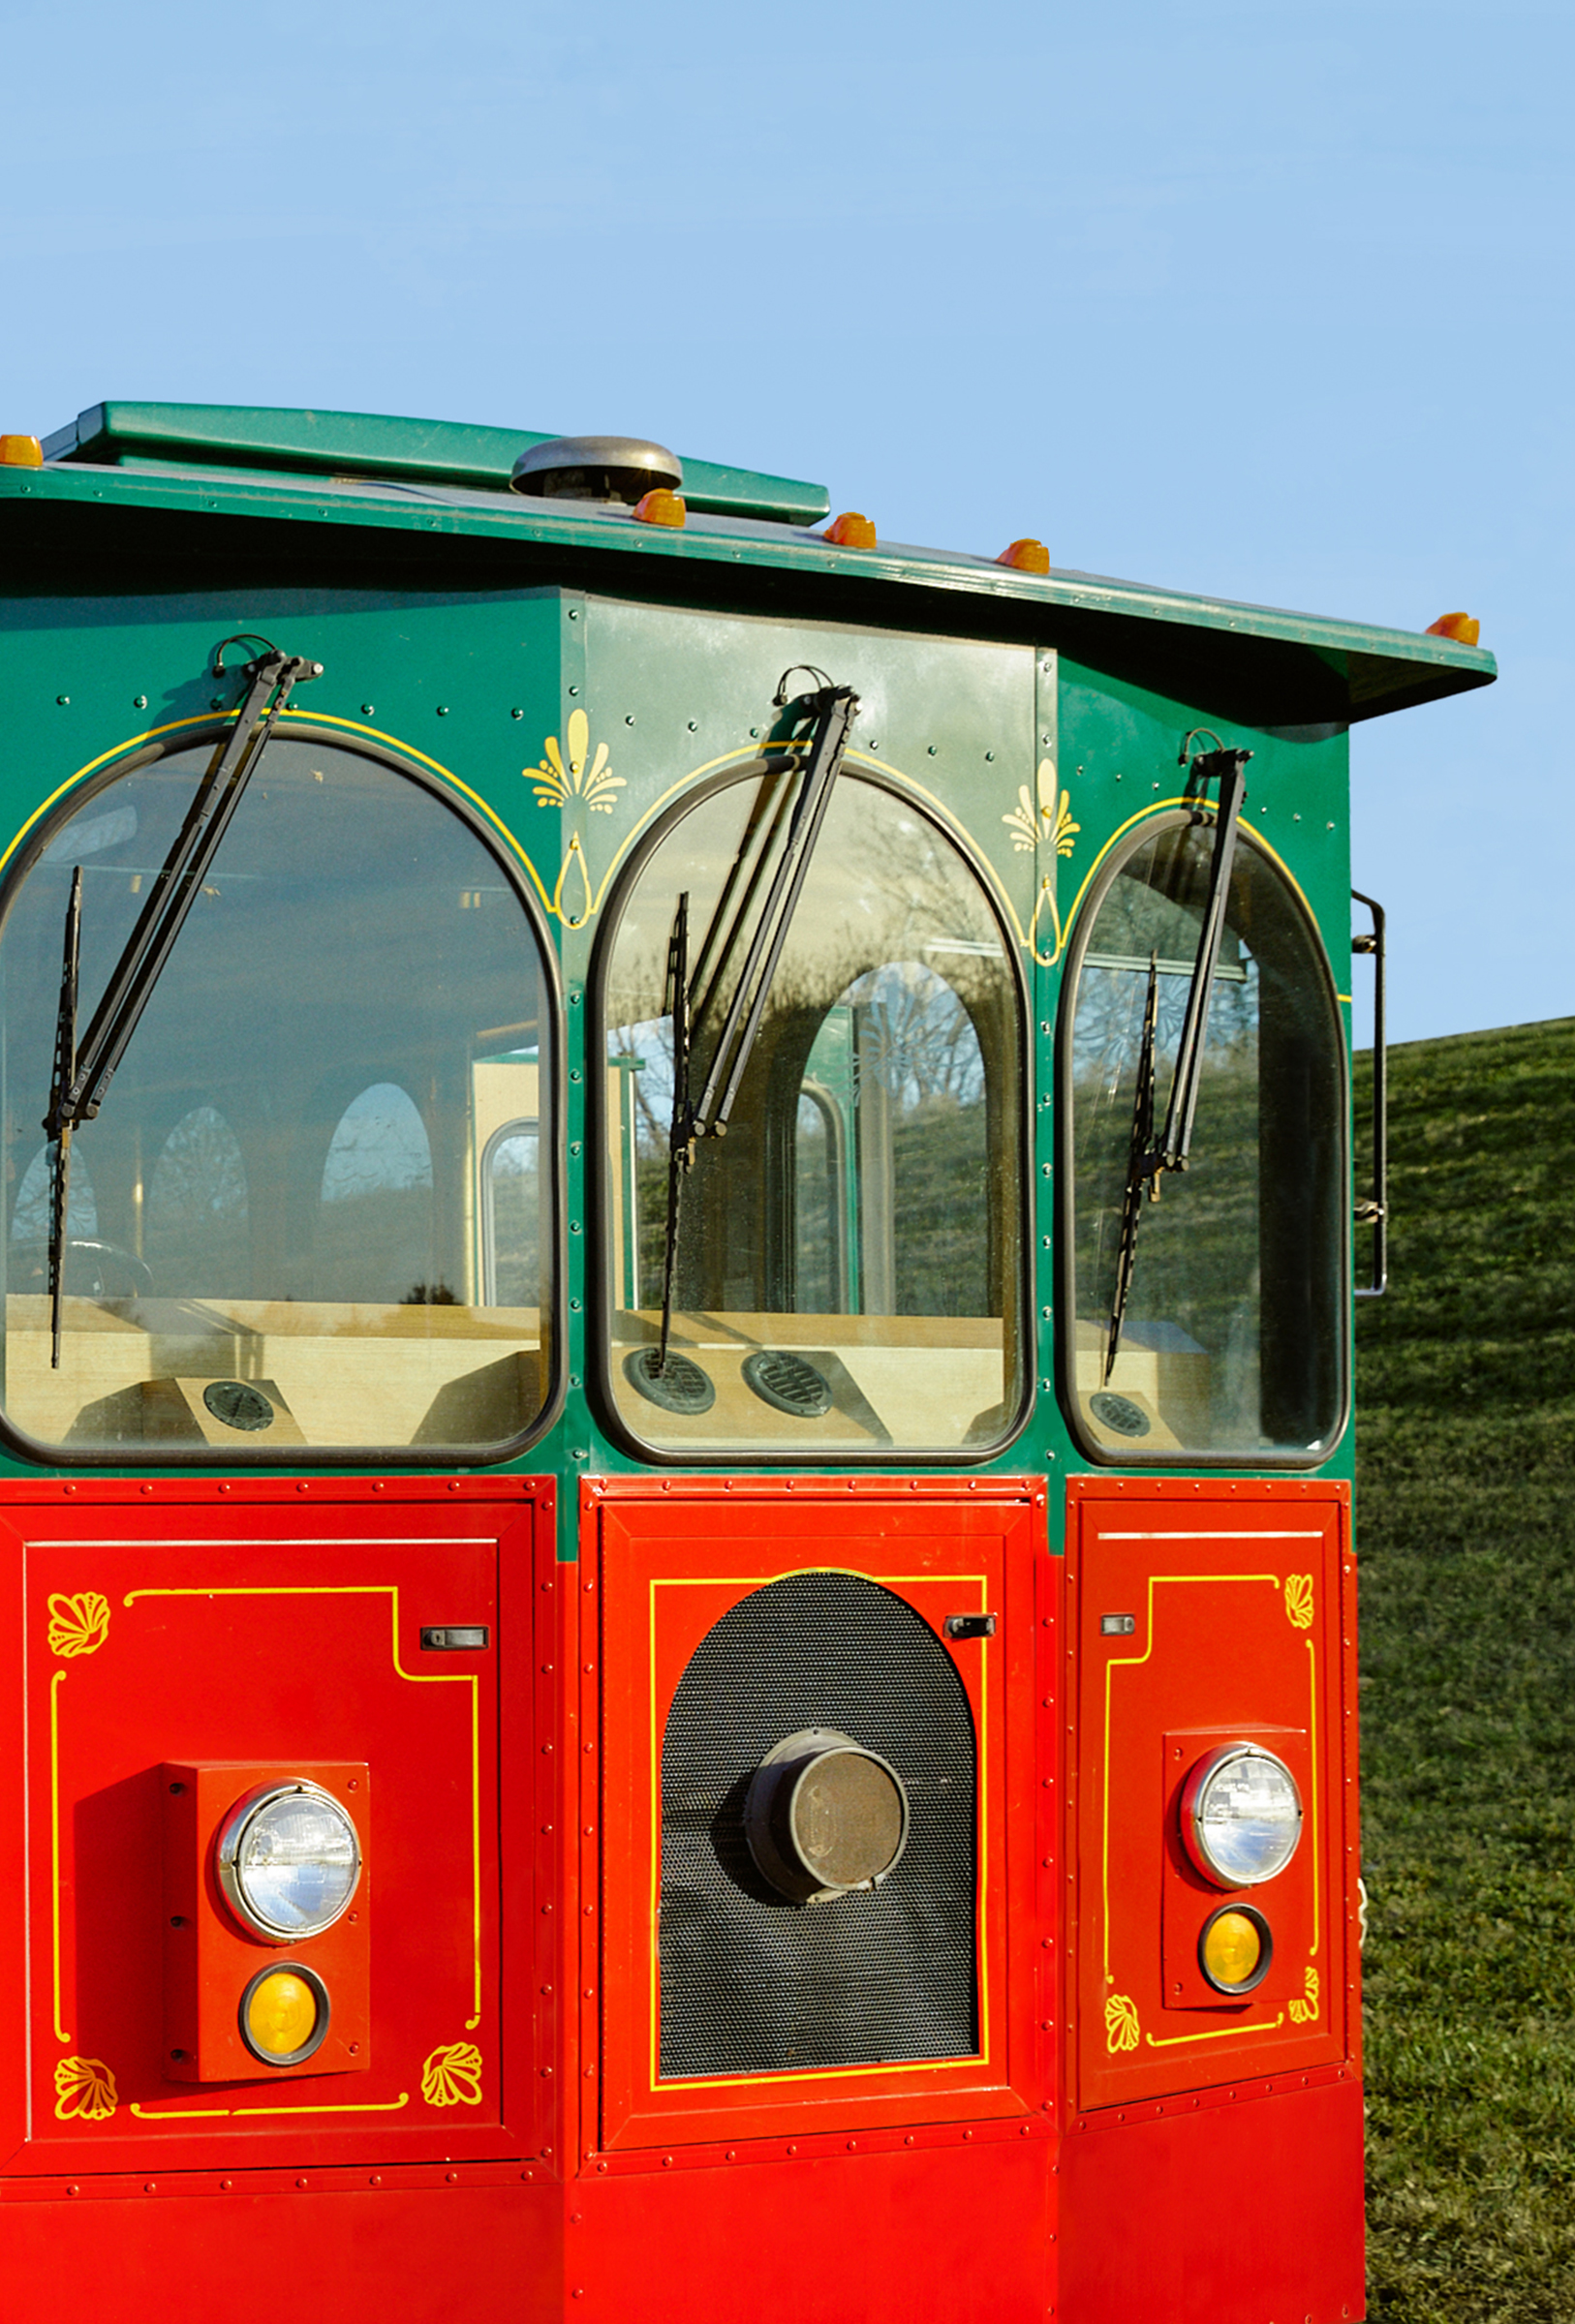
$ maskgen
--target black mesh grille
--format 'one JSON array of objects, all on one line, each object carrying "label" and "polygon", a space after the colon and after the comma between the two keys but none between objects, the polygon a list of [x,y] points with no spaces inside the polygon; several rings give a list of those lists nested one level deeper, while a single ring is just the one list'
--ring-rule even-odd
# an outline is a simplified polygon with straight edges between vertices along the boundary
[{"label": "black mesh grille", "polygon": [[[976,1765],[973,1717],[957,1672],[928,1625],[894,1593],[854,1575],[810,1573],[757,1589],[719,1621],[695,1652],[674,1696],[664,1742],[660,2069],[664,2078],[974,2055],[976,2048],[974,1871]],[[897,1868],[880,1887],[815,1905],[790,1904],[757,1872],[743,1831],[743,1803],[753,1770],[782,1737],[812,1725],[837,1728],[889,1760],[906,1782],[911,1805],[910,1843]]]}]

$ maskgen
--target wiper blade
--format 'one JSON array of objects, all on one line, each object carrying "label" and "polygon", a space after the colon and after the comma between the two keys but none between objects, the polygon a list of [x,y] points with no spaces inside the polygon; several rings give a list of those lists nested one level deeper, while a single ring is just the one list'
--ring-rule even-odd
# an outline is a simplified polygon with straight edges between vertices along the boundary
[{"label": "wiper blade", "polygon": [[661,1330],[657,1372],[664,1370],[668,1353],[683,1179],[694,1161],[694,1140],[689,1132],[690,1113],[689,1077],[690,1034],[688,950],[688,892],[680,895],[668,950],[664,1014],[671,1014],[673,1028],[673,1105],[670,1134]]},{"label": "wiper blade", "polygon": [[[772,814],[752,867],[745,863],[764,811],[753,817],[701,943],[693,984],[709,979],[696,1007],[689,967],[687,893],[680,897],[669,947],[664,1011],[672,1015],[674,1047],[674,1097],[669,1142],[667,1209],[658,1373],[665,1367],[669,1344],[683,1177],[693,1166],[698,1140],[724,1136],[757,1039],[859,703],[856,693],[812,671],[823,684],[798,701],[813,723],[799,782]],[[780,847],[723,1023],[709,1053],[705,1081],[697,1100],[692,1093],[692,1061],[696,1031],[706,1024],[759,892],[767,860],[780,836]],[[787,708],[789,670],[779,683],[773,707]]]},{"label": "wiper blade", "polygon": [[1158,1200],[1158,1164],[1154,1149],[1155,1077],[1158,979],[1158,954],[1151,953],[1136,1081],[1117,1267],[1101,1386],[1108,1387],[1118,1353],[1134,1267],[1136,1236],[1145,1194],[1151,1202]]},{"label": "wiper blade", "polygon": [[[246,667],[251,684],[232,732],[201,780],[191,806],[108,981],[77,1053],[69,1086],[54,1092],[43,1126],[53,1140],[77,1123],[95,1118],[251,779],[277,726],[295,684],[321,676],[322,664],[271,649]],[[216,675],[223,672],[222,646],[215,663]]]},{"label": "wiper blade", "polygon": [[1157,1141],[1154,1132],[1158,959],[1151,953],[1114,1292],[1108,1329],[1102,1384],[1108,1385],[1118,1354],[1135,1263],[1135,1245],[1143,1200],[1158,1202],[1164,1171],[1185,1172],[1189,1163],[1212,995],[1225,922],[1245,783],[1243,771],[1252,752],[1221,747],[1195,756],[1190,775],[1199,781],[1220,780],[1220,790],[1209,881],[1163,1129]]},{"label": "wiper blade", "polygon": [[[262,640],[267,651],[246,666],[251,683],[234,726],[206,772],[106,988],[79,1048],[77,1037],[82,869],[76,867],[69,900],[51,1091],[43,1126],[52,1143],[48,1283],[51,1311],[51,1368],[59,1368],[72,1136],[77,1125],[95,1118],[251,779],[296,684],[323,674],[320,662],[284,654]],[[214,675],[224,675],[223,647],[243,640],[225,639],[215,655]]]},{"label": "wiper blade", "polygon": [[[82,883],[81,866],[74,870],[65,921],[62,972],[58,1004],[55,1053],[49,1114],[54,1116],[75,1078],[77,1061],[77,1020]],[[51,1368],[60,1368],[64,1262],[68,1225],[72,1123],[66,1119],[55,1137],[50,1155],[50,1219],[47,1251],[47,1285],[51,1317]]]}]

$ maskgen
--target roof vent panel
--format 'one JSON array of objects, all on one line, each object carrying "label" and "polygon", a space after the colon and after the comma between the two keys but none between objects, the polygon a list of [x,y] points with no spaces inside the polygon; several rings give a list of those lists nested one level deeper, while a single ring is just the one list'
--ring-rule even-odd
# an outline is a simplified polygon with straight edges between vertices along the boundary
[{"label": "roof vent panel", "polygon": [[680,459],[662,445],[643,440],[604,436],[553,439],[531,445],[513,463],[510,485],[515,492],[535,497],[634,505],[647,492],[659,486],[681,492],[684,473]]}]

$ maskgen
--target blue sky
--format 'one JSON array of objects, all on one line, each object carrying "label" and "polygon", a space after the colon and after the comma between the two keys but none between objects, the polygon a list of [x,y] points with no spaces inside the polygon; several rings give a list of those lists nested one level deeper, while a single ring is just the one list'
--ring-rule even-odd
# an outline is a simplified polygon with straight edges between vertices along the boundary
[{"label": "blue sky", "polygon": [[818,479],[891,537],[987,550],[1033,532],[1059,564],[1414,628],[1458,606],[1477,614],[1504,674],[1486,693],[1363,726],[1354,735],[1356,880],[1391,905],[1395,1039],[1575,1013],[1575,942],[1568,901],[1575,806],[1557,719],[1571,661],[1571,87],[1575,13],[1538,0],[1329,0],[1314,10],[1278,0],[875,6],[809,0],[789,11],[686,1],[540,6],[277,0],[263,13],[160,0],[149,10],[0,0],[8,62],[0,203],[7,224],[0,427],[44,432],[104,396],[367,409],[553,430],[648,433],[686,452]]}]

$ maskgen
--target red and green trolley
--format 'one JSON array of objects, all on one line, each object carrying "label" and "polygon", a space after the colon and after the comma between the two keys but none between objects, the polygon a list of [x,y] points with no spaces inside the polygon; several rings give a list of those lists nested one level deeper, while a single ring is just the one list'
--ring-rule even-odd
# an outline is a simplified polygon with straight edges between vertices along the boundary
[{"label": "red and green trolley", "polygon": [[6,1204],[0,1411],[7,1775],[0,1785],[0,2283],[16,2316],[80,2299],[112,2324],[177,2324],[267,2303],[353,2323],[450,2318],[1265,2324],[1363,2313],[1354,1544],[1350,1532],[1351,1278],[1383,1196],[1352,1172],[1348,730],[1361,719],[1489,682],[1493,661],[1458,633],[1404,635],[1064,572],[1035,540],[979,557],[895,546],[813,486],[630,443],[320,413],[106,403],[49,439],[5,438],[0,996]]}]

